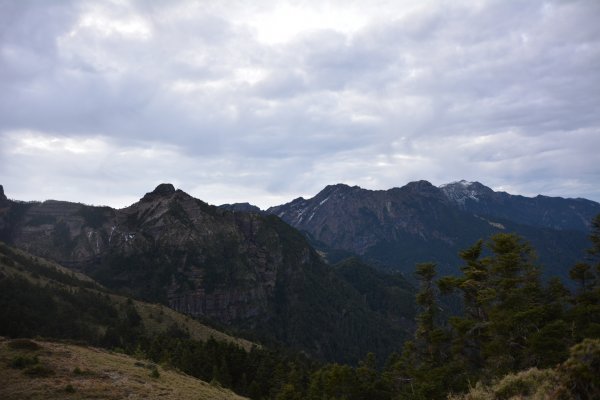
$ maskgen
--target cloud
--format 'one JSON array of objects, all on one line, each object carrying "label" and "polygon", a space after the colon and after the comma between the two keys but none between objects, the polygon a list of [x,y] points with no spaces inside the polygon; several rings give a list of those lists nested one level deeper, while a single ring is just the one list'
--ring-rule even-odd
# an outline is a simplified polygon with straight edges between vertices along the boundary
[{"label": "cloud", "polygon": [[410,180],[427,179],[438,184],[464,178],[525,194],[547,194],[600,199],[600,158],[597,151],[600,134],[600,90],[600,28],[596,20],[600,7],[596,1],[514,3],[502,1],[454,2],[450,5],[432,1],[376,2],[370,8],[359,2],[262,2],[256,6],[245,2],[115,2],[5,3],[0,14],[0,181],[10,196],[30,199],[48,197],[124,205],[166,179],[210,202],[252,201],[264,207],[302,195],[312,195],[325,185],[341,181],[376,189],[402,185]]}]

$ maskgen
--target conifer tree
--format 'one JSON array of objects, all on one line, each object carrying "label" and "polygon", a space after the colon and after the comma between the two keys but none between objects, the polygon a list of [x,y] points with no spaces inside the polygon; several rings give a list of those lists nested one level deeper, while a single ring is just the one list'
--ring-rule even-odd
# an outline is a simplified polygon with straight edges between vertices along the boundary
[{"label": "conifer tree", "polygon": [[482,371],[488,375],[514,370],[526,363],[525,353],[530,335],[543,326],[543,293],[539,278],[539,271],[534,262],[535,256],[531,247],[515,234],[497,234],[490,239],[487,246],[491,254],[482,258],[484,247],[481,241],[459,254],[466,264],[461,268],[463,276],[442,278],[439,283],[440,288],[445,294],[457,290],[464,302],[464,315],[450,318],[454,334],[453,347],[456,357],[462,360],[465,368],[476,374]]},{"label": "conifer tree", "polygon": [[420,282],[420,290],[417,294],[416,301],[421,310],[417,318],[417,324],[414,341],[407,341],[399,361],[386,373],[396,389],[400,399],[430,399],[445,398],[447,391],[461,389],[467,380],[462,379],[457,363],[452,360],[449,348],[449,335],[440,323],[440,307],[437,301],[437,289],[434,281],[436,274],[436,265],[431,263],[417,264],[416,273]]}]

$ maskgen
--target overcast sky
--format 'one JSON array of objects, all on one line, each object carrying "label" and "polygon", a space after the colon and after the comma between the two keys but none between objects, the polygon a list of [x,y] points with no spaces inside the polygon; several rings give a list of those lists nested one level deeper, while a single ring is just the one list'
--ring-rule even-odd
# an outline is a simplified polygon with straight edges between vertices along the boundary
[{"label": "overcast sky", "polygon": [[284,203],[298,196],[311,197],[326,185],[341,182],[371,189],[386,189],[424,178],[436,185],[462,179],[477,180],[497,190],[526,195],[540,194],[600,199],[600,1],[349,1],[102,1],[0,0],[0,182],[9,198],[25,200],[60,199],[122,207],[131,204],[163,181],[213,204],[249,201],[262,207]]}]

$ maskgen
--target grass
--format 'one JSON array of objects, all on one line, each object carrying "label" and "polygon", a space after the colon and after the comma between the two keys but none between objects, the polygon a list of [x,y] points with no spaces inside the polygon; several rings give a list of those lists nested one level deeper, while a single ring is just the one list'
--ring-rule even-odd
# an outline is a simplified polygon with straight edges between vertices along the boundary
[{"label": "grass", "polygon": [[[10,344],[15,341],[0,337],[0,398],[4,400],[31,399],[128,399],[150,399],[159,398],[169,400],[181,399],[208,400],[228,400],[243,399],[230,391],[207,383],[173,370],[166,370],[159,366],[149,363],[144,363],[131,357],[100,349],[70,344],[41,341],[34,341],[40,347],[36,350],[13,348]],[[10,368],[11,361],[19,357],[38,360],[36,364],[25,369]]]}]

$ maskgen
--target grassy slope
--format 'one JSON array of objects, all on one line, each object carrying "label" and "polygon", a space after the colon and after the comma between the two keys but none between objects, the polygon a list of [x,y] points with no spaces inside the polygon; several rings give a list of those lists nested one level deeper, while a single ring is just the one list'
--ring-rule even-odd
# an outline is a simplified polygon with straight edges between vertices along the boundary
[{"label": "grassy slope", "polygon": [[[150,376],[152,364],[121,354],[109,352],[103,349],[84,347],[70,344],[36,341],[40,348],[36,350],[15,349],[10,346],[11,341],[0,337],[0,398],[7,400],[16,399],[127,399],[192,399],[196,400],[209,399],[244,399],[229,391],[183,374],[174,370],[166,370],[156,365],[159,375],[155,378]],[[44,367],[46,371],[50,371],[48,376],[30,376],[27,372],[31,366],[19,369],[10,366],[17,357],[30,359],[35,356],[40,361],[36,364]]]},{"label": "grassy slope", "polygon": [[[21,277],[38,286],[44,286],[50,283],[57,286],[66,288],[85,287],[91,290],[108,293],[112,302],[122,304],[126,303],[128,298],[113,294],[84,274],[74,272],[57,264],[0,243],[0,276]],[[162,333],[175,324],[189,333],[191,339],[204,341],[211,337],[216,340],[234,343],[248,351],[253,346],[253,342],[231,336],[212,328],[162,305],[143,302],[135,300],[133,302],[146,330],[151,333]],[[56,277],[70,279],[57,280]]]}]

